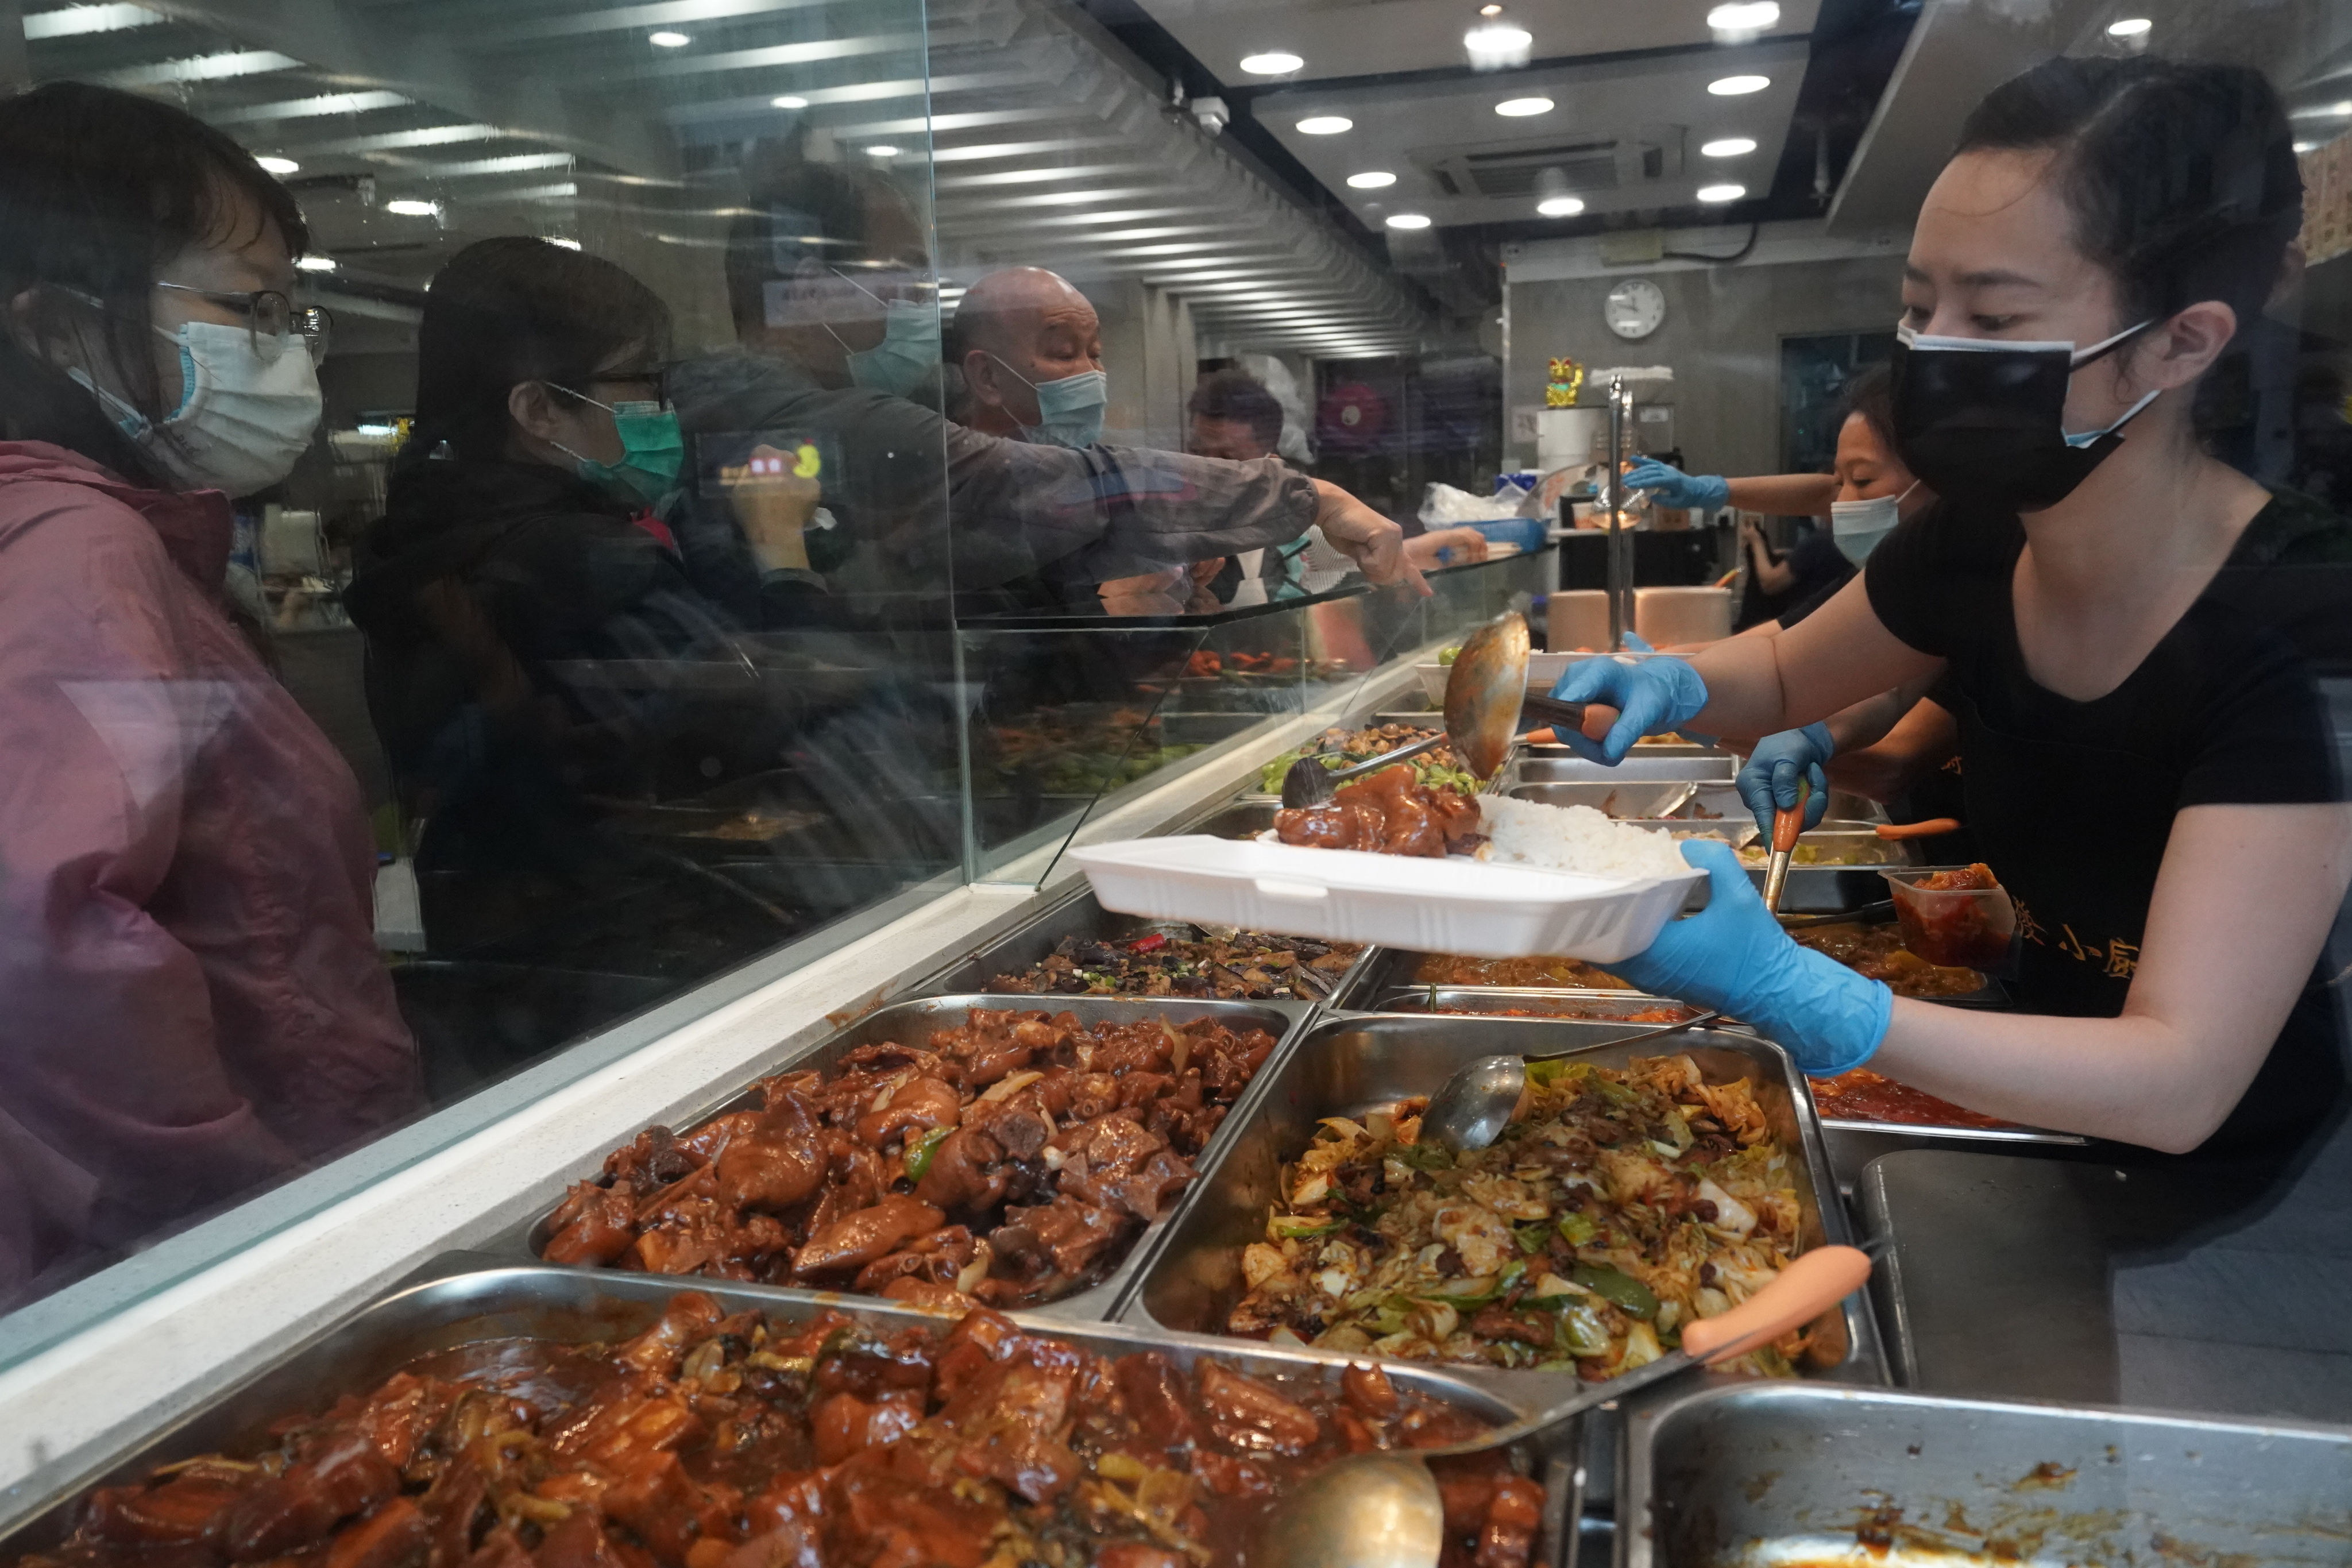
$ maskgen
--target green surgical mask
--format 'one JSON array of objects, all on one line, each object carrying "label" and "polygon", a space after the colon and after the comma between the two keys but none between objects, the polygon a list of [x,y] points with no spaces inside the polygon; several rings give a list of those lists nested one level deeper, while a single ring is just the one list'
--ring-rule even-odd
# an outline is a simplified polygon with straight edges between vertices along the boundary
[{"label": "green surgical mask", "polygon": [[552,443],[574,459],[579,477],[593,483],[625,488],[650,504],[674,488],[685,456],[683,437],[676,412],[661,402],[641,401],[607,404],[550,382],[551,385],[612,413],[624,454],[616,464],[583,457],[560,443]]}]

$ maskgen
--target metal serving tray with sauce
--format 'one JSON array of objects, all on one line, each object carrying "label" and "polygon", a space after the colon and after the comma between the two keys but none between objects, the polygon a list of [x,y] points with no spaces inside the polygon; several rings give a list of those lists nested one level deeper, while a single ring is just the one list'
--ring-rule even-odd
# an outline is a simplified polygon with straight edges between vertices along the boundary
[{"label": "metal serving tray with sauce", "polygon": [[1620,1568],[1764,1568],[1771,1563],[1857,1562],[1905,1568],[1906,1563],[2352,1563],[2352,1428],[2204,1418],[2097,1407],[1931,1396],[1903,1392],[1781,1383],[1715,1389],[1643,1410],[1630,1420],[1617,1495]]},{"label": "metal serving tray with sauce", "polygon": [[[1238,1137],[1226,1140],[1181,1199],[1148,1268],[1119,1310],[1123,1321],[1190,1332],[1215,1332],[1244,1291],[1240,1258],[1246,1244],[1262,1239],[1269,1208],[1280,1203],[1280,1170],[1309,1143],[1322,1117],[1360,1115],[1407,1096],[1432,1092],[1457,1068],[1482,1056],[1560,1049],[1591,1041],[1585,1058],[1611,1068],[1662,1049],[1688,1054],[1711,1083],[1748,1078],[1780,1145],[1790,1153],[1805,1247],[1852,1239],[1802,1078],[1784,1051],[1749,1034],[1696,1029],[1649,1047],[1615,1046],[1629,1033],[1623,1025],[1549,1020],[1327,1014],[1256,1085]],[[1886,1376],[1874,1321],[1859,1291],[1818,1322],[1805,1376],[1881,1384]],[[1501,1388],[1551,1386],[1574,1382],[1553,1373],[1453,1368]]]},{"label": "metal serving tray with sauce", "polygon": [[[1687,1005],[1639,993],[1588,989],[1479,987],[1423,984],[1392,987],[1369,1001],[1366,1011],[1398,1014],[1509,1016],[1523,1013],[1550,1019],[1609,1022],[1625,1021],[1632,1016],[1666,1007],[1678,1008],[1680,1016],[1688,1016],[1699,1010]],[[1641,1020],[1644,1026],[1665,1020]]]},{"label": "metal serving tray with sauce", "polygon": [[[879,1008],[824,1041],[782,1054],[747,1076],[751,1080],[792,1070],[831,1069],[850,1049],[885,1040],[922,1048],[933,1034],[961,1026],[974,1008],[1069,1012],[1086,1025],[1143,1017],[1166,1017],[1181,1024],[1209,1016],[1237,1029],[1260,1027],[1276,1036],[1277,1045],[1195,1162],[1195,1185],[1251,1120],[1252,1107],[1296,1043],[1314,1008],[1303,1004],[1227,1002],[1190,998],[991,995],[966,993],[899,1002]],[[1173,1207],[1138,1234],[1109,1276],[1086,1289],[1025,1310],[1061,1321],[1092,1321],[1111,1317],[1173,1221]],[[490,1250],[519,1259],[539,1260],[551,1234],[552,1210],[492,1242]],[[752,1106],[748,1080],[674,1128],[682,1137],[719,1116]],[[656,1279],[680,1289],[709,1283],[698,1275],[645,1275],[615,1268],[582,1268],[598,1277]],[[764,1283],[741,1287],[764,1298],[803,1300],[835,1293]],[[594,1178],[602,1166],[580,1171],[574,1179]],[[877,1298],[844,1296],[843,1300],[871,1300]]]},{"label": "metal serving tray with sauce", "polygon": [[[1407,992],[1427,993],[1431,983],[1416,978],[1421,966],[1434,954],[1395,948],[1378,948],[1351,973],[1347,984],[1336,992],[1328,1005],[1335,1008],[1362,1011],[1385,1011],[1379,999]],[[1492,994],[1535,992],[1555,995],[1590,995],[1642,998],[1644,994],[1631,990],[1568,986],[1480,986],[1441,984],[1441,989],[1465,994],[1473,993]],[[1662,1005],[1664,999],[1650,999],[1650,1005]]]},{"label": "metal serving tray with sauce", "polygon": [[[457,1254],[436,1262],[444,1276],[395,1289],[313,1341],[160,1431],[142,1436],[65,1487],[12,1509],[0,1521],[0,1560],[52,1547],[74,1528],[82,1497],[94,1486],[130,1483],[165,1465],[209,1453],[257,1448],[272,1444],[271,1425],[290,1415],[323,1412],[342,1395],[366,1393],[404,1364],[428,1353],[481,1342],[529,1337],[574,1343],[628,1338],[649,1327],[673,1295],[688,1289],[712,1295],[730,1313],[756,1309],[781,1322],[801,1322],[829,1308],[885,1333],[921,1325],[944,1332],[951,1318],[871,1298],[779,1292],[718,1280],[502,1265],[477,1255]],[[1187,1370],[1205,1355],[1259,1375],[1337,1377],[1348,1357],[1161,1333],[1120,1324],[1081,1324],[1013,1312],[1015,1322],[1093,1353],[1113,1356],[1154,1350]],[[1534,1560],[1547,1568],[1566,1564],[1580,1499],[1572,1462],[1529,1449],[1525,1452],[1546,1491],[1545,1526]],[[1389,1373],[1397,1385],[1502,1424],[1535,1408],[1435,1369],[1395,1367]]]}]

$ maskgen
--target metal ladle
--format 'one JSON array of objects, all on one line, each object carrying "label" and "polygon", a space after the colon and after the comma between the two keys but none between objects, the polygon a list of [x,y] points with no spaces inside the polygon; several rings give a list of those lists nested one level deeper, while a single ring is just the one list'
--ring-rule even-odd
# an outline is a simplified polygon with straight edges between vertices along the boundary
[{"label": "metal ladle", "polygon": [[1616,710],[1606,706],[1560,702],[1526,692],[1530,636],[1525,616],[1511,611],[1477,628],[1463,644],[1448,673],[1444,707],[1444,732],[1336,771],[1309,756],[1295,760],[1285,773],[1281,794],[1286,809],[1328,804],[1340,785],[1442,745],[1450,743],[1465,766],[1480,780],[1491,778],[1507,760],[1523,714],[1581,728],[1589,713],[1605,724],[1615,722]]},{"label": "metal ladle", "polygon": [[1802,1255],[1747,1300],[1719,1315],[1685,1324],[1679,1350],[1607,1382],[1591,1386],[1538,1413],[1463,1442],[1433,1448],[1364,1452],[1326,1468],[1280,1504],[1249,1562],[1278,1568],[1435,1568],[1444,1542],[1444,1511],[1438,1488],[1425,1460],[1486,1452],[1522,1440],[1568,1417],[1701,1364],[1711,1364],[1745,1352],[1814,1321],[1868,1280],[1870,1258],[1856,1247],[1827,1245]]},{"label": "metal ladle", "polygon": [[[1508,1123],[1527,1089],[1527,1063],[1561,1058],[1598,1047],[1594,1043],[1566,1049],[1522,1056],[1498,1055],[1478,1058],[1453,1073],[1430,1100],[1421,1120],[1420,1140],[1434,1141],[1459,1154],[1490,1146]],[[1629,1045],[1678,1033],[1710,1023],[1722,1015],[1704,1010],[1686,1019],[1597,1045]]]}]

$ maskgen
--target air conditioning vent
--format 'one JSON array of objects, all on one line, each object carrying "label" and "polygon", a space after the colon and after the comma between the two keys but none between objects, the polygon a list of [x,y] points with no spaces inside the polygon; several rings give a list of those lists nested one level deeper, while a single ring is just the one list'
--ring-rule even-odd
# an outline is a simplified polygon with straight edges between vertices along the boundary
[{"label": "air conditioning vent", "polygon": [[1473,194],[1492,197],[1515,198],[1532,195],[1542,170],[1559,168],[1571,191],[1613,191],[1620,183],[1617,142],[1611,139],[1569,142],[1492,152],[1474,152],[1459,154],[1447,172],[1460,171],[1458,176]]},{"label": "air conditioning vent", "polygon": [[[1423,150],[1413,155],[1445,194],[1519,202],[1539,195],[1539,187],[1556,184],[1567,193],[1588,196],[1603,195],[1648,183],[1681,176],[1684,131],[1680,126],[1644,125],[1619,133]],[[1556,182],[1546,171],[1559,171]]]}]

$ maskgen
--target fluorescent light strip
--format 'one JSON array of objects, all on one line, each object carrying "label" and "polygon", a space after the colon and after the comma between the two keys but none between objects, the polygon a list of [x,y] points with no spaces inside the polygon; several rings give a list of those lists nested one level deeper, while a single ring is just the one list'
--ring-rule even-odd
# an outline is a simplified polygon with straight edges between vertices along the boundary
[{"label": "fluorescent light strip", "polygon": [[215,125],[251,123],[331,115],[352,114],[409,105],[413,100],[397,92],[377,90],[329,94],[208,112],[204,118]]},{"label": "fluorescent light strip", "polygon": [[563,153],[548,153],[504,156],[437,164],[419,163],[419,171],[436,177],[466,177],[501,174],[529,171],[569,167],[573,161],[573,154]]},{"label": "fluorescent light strip", "polygon": [[1095,164],[1010,170],[992,173],[943,176],[934,179],[934,188],[943,194],[953,192],[965,193],[1018,185],[1033,185],[1070,181],[1096,181],[1107,176],[1130,176],[1150,171],[1151,164],[1137,163],[1124,163],[1114,164]]},{"label": "fluorescent light strip", "polygon": [[303,61],[272,50],[245,50],[201,56],[93,73],[88,79],[97,84],[127,89],[184,82],[220,80],[304,68]]},{"label": "fluorescent light strip", "polygon": [[558,200],[573,197],[578,195],[578,187],[573,182],[556,184],[491,193],[475,199],[538,202]]},{"label": "fluorescent light strip", "polygon": [[923,48],[925,40],[921,33],[900,33],[785,44],[719,54],[689,56],[649,62],[643,71],[647,76],[674,77],[811,63],[894,52],[912,55]]},{"label": "fluorescent light strip", "polygon": [[930,154],[933,163],[979,161],[1071,152],[1086,147],[1097,147],[1118,144],[1109,138],[1069,139],[1020,142],[979,143],[961,146],[936,147]]},{"label": "fluorescent light strip", "polygon": [[145,6],[132,4],[75,5],[64,8],[26,14],[22,18],[25,39],[32,41],[125,30],[165,21],[164,16]]},{"label": "fluorescent light strip", "polygon": [[483,124],[454,124],[302,143],[303,149],[314,155],[346,155],[436,146],[504,137],[514,134],[498,127]]}]

